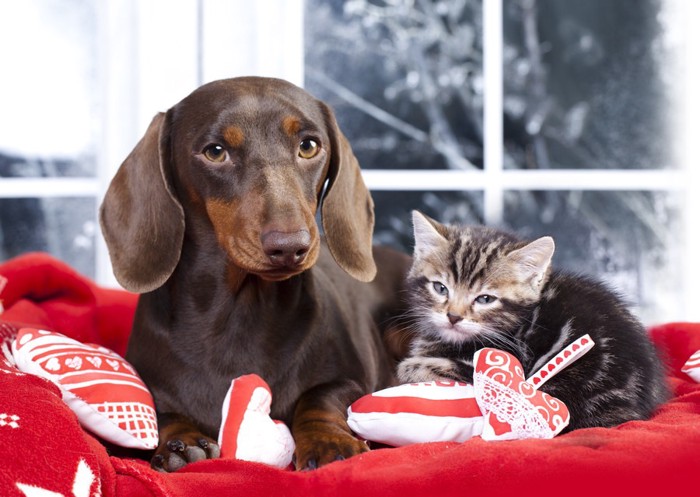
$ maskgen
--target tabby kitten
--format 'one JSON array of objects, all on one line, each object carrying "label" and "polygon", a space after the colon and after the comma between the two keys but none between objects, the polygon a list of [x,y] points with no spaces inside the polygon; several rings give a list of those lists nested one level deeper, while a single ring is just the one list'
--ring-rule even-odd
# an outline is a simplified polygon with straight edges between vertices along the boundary
[{"label": "tabby kitten", "polygon": [[483,347],[493,347],[510,352],[521,361],[527,378],[571,342],[588,333],[596,345],[585,355],[542,386],[542,390],[562,400],[570,410],[571,420],[567,430],[596,426],[613,426],[628,420],[648,418],[667,395],[662,365],[641,323],[631,315],[619,297],[602,284],[586,277],[551,270],[550,265],[555,246],[552,238],[544,237],[528,243],[511,234],[484,227],[466,227],[441,224],[414,210],[413,215],[415,240],[414,263],[407,277],[409,301],[408,322],[414,337],[409,354],[398,366],[398,378],[405,383],[448,379],[473,382],[473,352]]}]

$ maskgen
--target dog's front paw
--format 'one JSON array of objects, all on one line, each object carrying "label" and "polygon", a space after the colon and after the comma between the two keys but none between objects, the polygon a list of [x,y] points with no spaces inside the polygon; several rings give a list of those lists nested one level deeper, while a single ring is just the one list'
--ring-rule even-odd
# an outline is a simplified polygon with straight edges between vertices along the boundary
[{"label": "dog's front paw", "polygon": [[206,459],[218,458],[220,454],[220,449],[218,444],[212,439],[198,432],[192,431],[193,432],[180,433],[168,439],[166,439],[160,444],[151,460],[151,465],[153,469],[163,472],[172,472],[181,468],[190,463]]},{"label": "dog's front paw", "polygon": [[294,457],[295,461],[295,466],[297,470],[312,470],[332,462],[346,459],[355,455],[368,451],[370,447],[364,442],[359,440],[350,434],[344,431],[339,431],[335,433],[330,433],[326,431],[321,431],[317,432],[310,432],[302,436],[298,436],[296,440],[296,448]]}]

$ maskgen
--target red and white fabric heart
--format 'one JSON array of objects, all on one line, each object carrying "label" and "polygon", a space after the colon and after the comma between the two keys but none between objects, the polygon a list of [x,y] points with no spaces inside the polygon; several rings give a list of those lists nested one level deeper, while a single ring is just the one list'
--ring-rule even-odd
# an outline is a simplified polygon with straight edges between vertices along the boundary
[{"label": "red and white fabric heart", "polygon": [[154,449],[158,444],[158,434],[156,414],[152,397],[148,389],[129,363],[109,349],[96,345],[82,343],[58,333],[30,328],[21,328],[12,344],[12,355],[16,366],[20,371],[38,376],[50,381],[59,388],[66,403],[76,415],[83,426],[105,440],[121,446],[140,449]]},{"label": "red and white fabric heart", "polygon": [[568,346],[542,366],[536,373],[526,380],[521,363],[513,355],[497,349],[485,348],[475,352],[473,384],[447,381],[400,385],[367,395],[356,401],[348,410],[348,424],[360,438],[394,446],[433,441],[453,441],[462,442],[474,436],[480,436],[486,440],[509,440],[527,438],[552,438],[569,424],[569,411],[562,401],[538,390],[547,381],[591,349],[595,342],[586,334]]},{"label": "red and white fabric heart", "polygon": [[257,375],[249,374],[233,380],[225,398],[222,408],[222,422],[218,439],[221,450],[221,456],[254,462],[258,462],[282,468],[286,468],[291,464],[295,448],[295,444],[289,429],[285,424],[270,417],[272,394],[269,385]]},{"label": "red and white fabric heart", "polygon": [[[522,365],[513,355],[496,349],[483,348],[474,355],[474,385],[475,399],[484,417],[484,424],[481,438],[488,440],[502,440],[532,438],[552,438],[568,425],[570,419],[568,409],[562,401],[536,389],[534,382],[525,381]],[[546,378],[550,376],[550,371],[540,371]],[[536,374],[534,379],[541,379]],[[538,381],[540,385],[544,382]]]}]

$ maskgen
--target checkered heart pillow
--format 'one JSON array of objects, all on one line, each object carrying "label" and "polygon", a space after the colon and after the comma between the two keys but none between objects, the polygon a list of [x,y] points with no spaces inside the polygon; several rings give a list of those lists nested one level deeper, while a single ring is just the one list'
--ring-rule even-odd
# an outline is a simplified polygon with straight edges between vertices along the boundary
[{"label": "checkered heart pillow", "polygon": [[57,385],[61,391],[64,400],[76,415],[83,426],[105,440],[124,447],[142,449],[152,449],[157,446],[158,438],[156,415],[152,396],[131,365],[113,351],[97,345],[83,344],[58,333],[24,327],[18,333],[12,345],[12,354],[17,367],[20,371],[45,378]]}]

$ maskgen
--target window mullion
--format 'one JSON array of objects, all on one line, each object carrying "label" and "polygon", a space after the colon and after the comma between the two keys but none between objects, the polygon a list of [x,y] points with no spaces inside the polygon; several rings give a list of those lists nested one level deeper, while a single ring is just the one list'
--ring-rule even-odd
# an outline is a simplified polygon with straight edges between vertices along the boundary
[{"label": "window mullion", "polygon": [[484,129],[484,166],[485,178],[484,203],[484,220],[486,224],[493,225],[502,224],[504,211],[504,192],[502,179],[503,167],[503,39],[502,0],[490,0],[482,3],[483,13],[483,43],[484,105],[483,109]]}]

